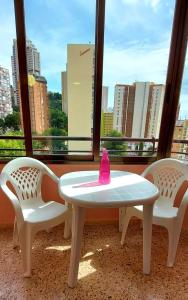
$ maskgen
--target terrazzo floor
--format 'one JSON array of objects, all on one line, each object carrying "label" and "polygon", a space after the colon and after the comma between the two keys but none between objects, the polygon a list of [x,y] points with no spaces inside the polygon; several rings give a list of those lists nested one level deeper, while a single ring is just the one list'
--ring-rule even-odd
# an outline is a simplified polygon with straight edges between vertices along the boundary
[{"label": "terrazzo floor", "polygon": [[120,246],[120,234],[116,225],[89,225],[85,226],[84,231],[79,272],[79,280],[76,288],[72,289],[67,286],[67,281],[70,253],[70,240],[63,240],[63,225],[54,228],[50,233],[45,232],[41,232],[37,235],[33,244],[33,259],[32,263],[33,269],[33,273],[31,278],[27,279],[22,277],[22,268],[21,259],[19,251],[12,249],[12,229],[0,229],[0,299],[39,300],[46,299],[54,300],[58,299],[83,300],[88,299],[103,300],[140,299],[144,300],[163,299],[188,299],[188,231],[182,231],[181,237],[178,249],[176,263],[173,268],[166,267],[167,249],[167,234],[164,228],[153,226],[152,254],[151,271],[151,275],[143,275],[142,270],[142,230],[138,222],[133,220],[129,227],[125,247]]}]

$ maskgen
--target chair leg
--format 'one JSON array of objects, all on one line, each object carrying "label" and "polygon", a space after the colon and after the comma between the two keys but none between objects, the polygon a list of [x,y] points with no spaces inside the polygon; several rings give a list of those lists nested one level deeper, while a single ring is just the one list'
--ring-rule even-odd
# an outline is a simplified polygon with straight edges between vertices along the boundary
[{"label": "chair leg", "polygon": [[20,244],[22,259],[23,261],[24,277],[30,277],[31,275],[31,257],[32,245],[32,241],[33,239],[31,230],[25,226],[25,228],[21,231],[19,236],[20,240]]},{"label": "chair leg", "polygon": [[19,242],[18,231],[16,219],[15,217],[14,222],[13,237],[13,248],[15,248],[19,246]]},{"label": "chair leg", "polygon": [[173,245],[171,251],[171,256],[167,264],[170,267],[172,267],[174,264],[176,256],[177,249],[179,241],[181,231],[183,220],[183,218],[180,220],[177,219],[175,223],[174,221],[174,225],[173,240]]},{"label": "chair leg", "polygon": [[168,267],[172,267],[174,263],[174,224],[172,223],[170,223],[167,229],[168,229],[168,252],[167,265]]},{"label": "chair leg", "polygon": [[127,208],[125,214],[123,222],[122,234],[121,241],[121,245],[124,245],[126,232],[127,232],[128,225],[130,220],[132,216],[131,211],[130,213],[130,208]]},{"label": "chair leg", "polygon": [[65,219],[64,232],[64,238],[66,239],[70,237],[71,235],[71,221],[72,220],[68,219],[66,221]]}]

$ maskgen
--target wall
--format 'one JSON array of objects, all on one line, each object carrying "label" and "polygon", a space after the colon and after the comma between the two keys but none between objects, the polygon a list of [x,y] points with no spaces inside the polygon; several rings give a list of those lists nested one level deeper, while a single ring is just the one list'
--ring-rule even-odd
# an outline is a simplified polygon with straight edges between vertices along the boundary
[{"label": "wall", "polygon": [[[95,209],[87,209],[86,216],[86,222],[91,223],[96,223],[94,222],[103,223],[118,222],[118,208],[97,208]],[[4,194],[2,190],[0,190],[0,227],[12,226],[14,218],[14,211],[11,204],[7,198]],[[59,176],[63,175],[64,173],[81,170],[98,170],[99,166],[91,164],[81,164],[67,165],[53,164],[49,166],[56,175]],[[47,177],[44,177],[42,188],[42,193],[45,200],[55,200],[59,202],[63,202],[58,193],[57,185]],[[141,174],[145,167],[144,165],[111,165],[111,169],[118,170],[123,170],[139,174]],[[176,204],[178,205],[185,190],[188,184],[185,184],[177,195]],[[184,219],[183,227],[188,229],[188,209]],[[0,172],[2,169],[4,165],[0,165]]]}]

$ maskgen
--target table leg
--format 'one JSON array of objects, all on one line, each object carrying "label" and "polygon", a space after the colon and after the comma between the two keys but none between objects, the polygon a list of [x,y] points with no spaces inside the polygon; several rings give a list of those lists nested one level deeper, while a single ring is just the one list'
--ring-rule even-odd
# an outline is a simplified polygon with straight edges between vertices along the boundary
[{"label": "table leg", "polygon": [[72,288],[76,286],[78,274],[80,255],[81,245],[81,241],[83,232],[85,209],[82,207],[80,207],[73,205],[72,210],[73,208],[72,225],[72,236],[71,251],[70,262],[68,280],[68,286]]},{"label": "table leg", "polygon": [[148,204],[143,206],[143,273],[145,274],[149,274],[150,272],[151,250],[151,246],[152,232],[152,227],[153,209],[153,204]]}]

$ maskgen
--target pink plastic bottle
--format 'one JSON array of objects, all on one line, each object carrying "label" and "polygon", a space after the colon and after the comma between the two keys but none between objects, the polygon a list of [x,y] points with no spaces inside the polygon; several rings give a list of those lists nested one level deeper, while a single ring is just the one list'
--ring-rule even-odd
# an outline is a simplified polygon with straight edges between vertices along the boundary
[{"label": "pink plastic bottle", "polygon": [[110,182],[110,164],[108,156],[108,153],[107,149],[103,148],[102,155],[101,164],[100,162],[99,177],[99,183],[104,184],[109,184]]}]

